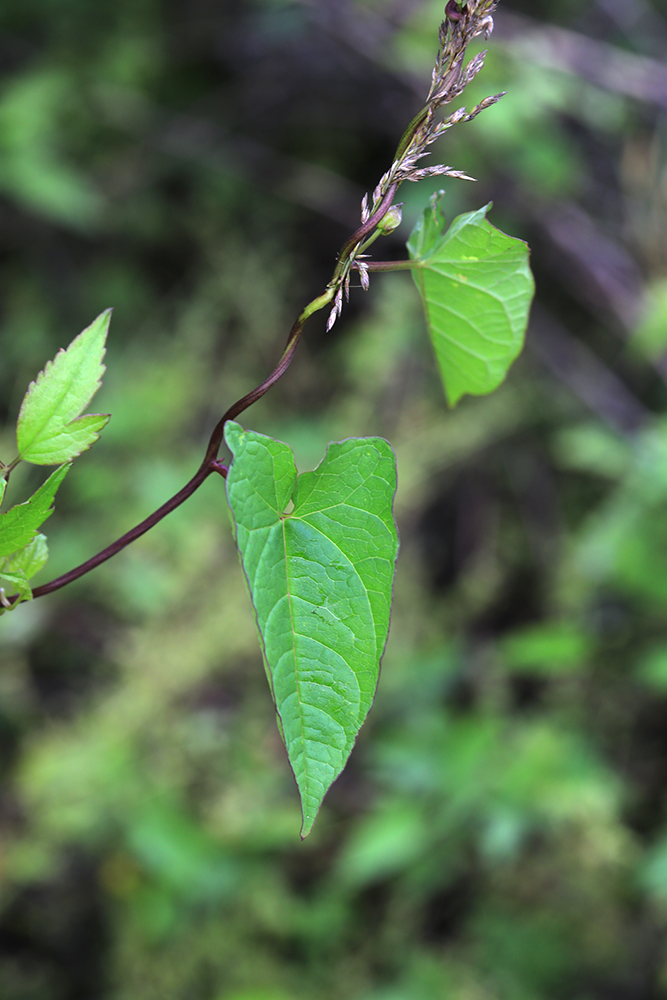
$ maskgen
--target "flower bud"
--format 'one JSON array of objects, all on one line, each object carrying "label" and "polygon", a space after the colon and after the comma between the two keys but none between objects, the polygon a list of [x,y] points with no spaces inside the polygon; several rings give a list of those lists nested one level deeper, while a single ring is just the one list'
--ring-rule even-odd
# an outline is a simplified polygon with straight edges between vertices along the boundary
[{"label": "flower bud", "polygon": [[383,235],[387,235],[400,226],[402,219],[402,205],[393,205],[386,213],[378,223],[377,228]]}]

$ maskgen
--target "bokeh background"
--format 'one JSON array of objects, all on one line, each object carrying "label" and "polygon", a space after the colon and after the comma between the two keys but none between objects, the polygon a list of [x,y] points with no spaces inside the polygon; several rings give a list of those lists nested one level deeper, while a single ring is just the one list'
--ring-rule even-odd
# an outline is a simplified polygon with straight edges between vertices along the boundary
[{"label": "bokeh background", "polygon": [[[136,545],[68,589],[4,616],[0,625],[0,998],[15,1000],[665,1000],[667,985],[667,4],[657,0],[502,0],[487,64],[467,100],[505,89],[509,95],[473,123],[449,132],[440,157],[479,182],[447,181],[444,207],[449,218],[493,200],[492,222],[531,243],[538,291],[526,351],[499,392],[447,411],[410,275],[377,275],[368,294],[358,290],[331,335],[313,319],[292,368],[279,387],[243,417],[247,426],[291,442],[301,471],[316,466],[329,440],[378,433],[395,445],[399,471],[397,514],[402,539],[392,628],[376,703],[345,773],[330,792],[311,838],[300,843],[298,797],[276,729],[250,608],[232,541],[222,480],[213,481]],[[0,0],[0,456],[13,458],[13,423],[26,386],[48,359],[107,306],[114,306],[106,380],[95,407],[113,417],[100,442],[74,465],[48,526],[52,556],[42,582],[74,566],[148,514],[191,477],[217,416],[272,369],[296,312],[328,281],[337,249],[358,222],[360,197],[375,185],[427,88],[444,0]],[[403,188],[405,223],[378,254],[396,258],[437,181]],[[44,474],[25,466],[12,477],[10,501],[22,500]]]}]

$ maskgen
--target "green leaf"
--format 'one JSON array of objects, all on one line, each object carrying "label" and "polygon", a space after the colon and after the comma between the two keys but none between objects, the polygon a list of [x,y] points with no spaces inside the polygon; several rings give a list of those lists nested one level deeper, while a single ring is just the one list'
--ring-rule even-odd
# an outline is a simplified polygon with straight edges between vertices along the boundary
[{"label": "green leaf", "polygon": [[[4,613],[4,610],[12,610],[18,606],[18,604],[28,600],[32,600],[33,595],[27,577],[21,571],[7,572],[3,571],[0,571],[0,580],[11,585],[12,591],[18,595],[18,599],[13,602],[0,613]],[[4,588],[0,588],[0,591],[4,592]]]},{"label": "green leaf", "polygon": [[0,505],[1,505],[4,497],[5,489],[6,491],[7,479],[0,479]]},{"label": "green leaf", "polygon": [[422,296],[429,330],[449,403],[453,406],[464,394],[483,395],[497,388],[504,379],[510,366],[522,349],[534,287],[529,261],[529,249],[525,243],[502,233],[487,222],[486,214],[491,205],[456,218],[448,230],[444,231],[444,217],[434,201],[417,223],[408,243],[409,256],[420,263],[413,274]]},{"label": "green leaf", "polygon": [[331,444],[317,470],[298,477],[291,449],[287,445],[228,422],[225,437],[234,457],[227,480],[227,492],[236,527],[236,538],[252,598],[280,726],[301,796],[303,820],[302,837],[310,831],[326,791],[342,770],[373,700],[388,633],[398,539],[392,508],[396,484],[395,457],[388,443],[381,438],[360,438]]},{"label": "green leaf", "polygon": [[70,464],[65,464],[54,471],[46,481],[27,502],[13,507],[6,512],[0,515],[0,558],[15,554],[29,544],[33,539],[38,529],[51,514],[53,510],[53,502],[56,492],[70,468]]},{"label": "green leaf", "polygon": [[91,446],[99,438],[99,433],[108,421],[109,416],[99,414],[79,416],[99,387],[105,368],[102,362],[111,315],[109,308],[71,342],[68,348],[60,351],[31,384],[23,400],[18,419],[17,438],[19,457],[23,460],[40,465],[54,465],[69,461]]},{"label": "green leaf", "polygon": [[12,610],[24,601],[31,600],[33,596],[29,581],[45,564],[48,559],[48,549],[45,535],[38,534],[24,548],[0,561],[0,579],[12,586],[14,593],[18,594],[18,600],[12,603],[8,610]]},{"label": "green leaf", "polygon": [[27,580],[33,577],[46,563],[48,559],[48,549],[46,537],[42,534],[37,534],[28,544],[18,551],[0,561],[0,576],[9,573],[22,573]]}]

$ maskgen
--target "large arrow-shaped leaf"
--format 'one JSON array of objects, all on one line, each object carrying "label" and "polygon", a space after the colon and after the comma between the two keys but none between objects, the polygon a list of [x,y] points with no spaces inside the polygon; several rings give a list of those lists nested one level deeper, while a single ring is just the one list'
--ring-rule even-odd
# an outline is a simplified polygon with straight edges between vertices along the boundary
[{"label": "large arrow-shaped leaf", "polygon": [[302,837],[310,831],[326,791],[343,768],[374,698],[381,657],[387,640],[398,539],[392,511],[396,482],[395,457],[387,442],[378,438],[352,439],[331,445],[317,470],[297,476],[293,453],[287,445],[229,422],[225,437],[234,457],[227,480],[227,492],[236,527],[236,536],[257,619],[269,678],[289,759],[300,791],[303,817]]},{"label": "large arrow-shaped leaf", "polygon": [[534,285],[529,265],[529,250],[524,242],[508,236],[491,226],[485,218],[489,207],[457,217],[447,231],[438,205],[434,202],[423,214],[412,233],[408,246],[410,255],[419,265],[412,271],[422,296],[430,333],[448,400],[452,406],[466,393],[478,395],[489,393],[501,384],[510,366],[522,349]]}]

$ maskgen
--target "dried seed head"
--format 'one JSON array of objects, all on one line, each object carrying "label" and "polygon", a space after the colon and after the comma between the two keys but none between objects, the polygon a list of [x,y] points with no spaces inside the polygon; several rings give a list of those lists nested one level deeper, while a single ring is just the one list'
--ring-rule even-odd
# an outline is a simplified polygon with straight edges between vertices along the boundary
[{"label": "dried seed head", "polygon": [[483,18],[479,25],[479,29],[477,34],[484,34],[486,40],[488,40],[494,29],[494,21],[491,16],[487,16]]},{"label": "dried seed head", "polygon": [[391,171],[388,171],[383,175],[373,193],[373,208],[379,204],[387,190],[391,182]]},{"label": "dried seed head", "polygon": [[455,170],[445,165],[434,165],[413,171],[412,174],[405,180],[414,181],[418,181],[437,176],[447,176],[470,181],[475,181],[475,178],[471,177],[463,172]]},{"label": "dried seed head", "polygon": [[338,314],[335,306],[331,311],[327,322],[326,331],[330,332],[334,325],[338,316]]},{"label": "dried seed head", "polygon": [[333,307],[329,316],[326,329],[328,333],[332,329],[338,317],[341,315],[343,306],[344,286],[344,281],[341,281],[335,295]]},{"label": "dried seed head", "polygon": [[[466,54],[469,43],[479,35],[489,36],[493,28],[492,14],[497,4],[496,0],[447,0],[444,20],[440,27],[439,44],[430,90],[424,106],[414,119],[399,145],[395,161],[379,182],[371,197],[365,196],[362,201],[361,216],[363,226],[371,219],[390,190],[405,181],[415,181],[439,175],[474,180],[466,174],[444,165],[421,167],[420,162],[430,151],[430,146],[447,130],[457,124],[471,121],[482,111],[498,101],[503,94],[494,95],[486,98],[470,110],[462,107],[438,122],[439,109],[455,100],[482,69],[486,52],[476,54],[466,65]],[[393,217],[399,206],[392,206],[377,225],[379,232],[389,232],[400,223],[400,218]],[[362,286],[368,288],[368,271],[355,258],[355,250],[359,249],[358,243],[349,258],[359,270]],[[340,289],[341,303],[336,299],[329,322],[330,329],[342,309],[342,289]]]},{"label": "dried seed head", "polygon": [[468,12],[464,4],[463,12],[459,7],[457,0],[449,0],[445,9],[445,17],[451,21],[456,22],[461,21],[464,16],[464,11]]},{"label": "dried seed head", "polygon": [[465,70],[465,77],[466,83],[470,83],[483,67],[487,52],[485,51],[479,53],[470,60]]}]

